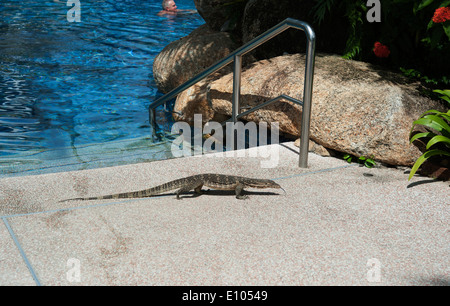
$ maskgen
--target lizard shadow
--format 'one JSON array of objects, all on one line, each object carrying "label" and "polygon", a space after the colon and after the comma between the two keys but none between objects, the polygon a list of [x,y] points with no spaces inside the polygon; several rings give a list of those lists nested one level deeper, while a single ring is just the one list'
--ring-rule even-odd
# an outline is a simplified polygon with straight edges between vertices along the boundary
[{"label": "lizard shadow", "polygon": [[[226,190],[218,190],[211,189],[207,190],[202,190],[202,193],[200,194],[193,192],[183,193],[185,194],[180,195],[180,199],[187,198],[195,198],[201,196],[236,196],[235,192]],[[280,194],[275,192],[253,191],[248,191],[246,190],[241,194],[244,195],[250,196],[255,195],[267,195],[271,196],[282,195]],[[170,195],[176,195],[176,193],[167,193],[163,195],[165,196]]]}]

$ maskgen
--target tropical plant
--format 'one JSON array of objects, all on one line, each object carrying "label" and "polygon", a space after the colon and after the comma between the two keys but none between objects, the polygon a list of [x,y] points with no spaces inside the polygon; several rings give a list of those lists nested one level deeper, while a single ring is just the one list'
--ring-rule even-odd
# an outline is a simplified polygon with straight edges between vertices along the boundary
[{"label": "tropical plant", "polygon": [[[376,163],[373,159],[373,158],[374,157],[370,158],[363,156],[359,156],[361,157],[357,158],[357,162],[364,166],[368,168],[373,168],[376,164]],[[356,157],[350,154],[345,154],[344,156],[343,154],[343,159],[350,163],[352,162],[355,157],[356,159]]]},{"label": "tropical plant", "polygon": [[[427,139],[426,150],[416,161],[411,170],[408,180],[412,178],[420,166],[428,159],[434,156],[450,156],[450,109],[446,112],[442,112],[435,110],[428,110],[420,116],[418,120],[414,121],[410,134],[410,141],[411,143],[420,138]],[[434,92],[442,95],[441,98],[450,103],[450,90],[434,90]],[[422,125],[429,131],[413,134],[413,130],[416,125]]]},{"label": "tropical plant", "polygon": [[330,15],[345,16],[348,25],[346,46],[342,53],[344,58],[376,63],[396,70],[401,67],[408,71],[417,71],[421,76],[420,80],[429,81],[425,85],[434,88],[446,87],[448,67],[450,67],[450,19],[450,0],[397,0],[381,1],[381,22],[369,22],[366,17],[370,7],[367,0],[315,0],[315,5],[312,13],[315,20],[319,24]]}]

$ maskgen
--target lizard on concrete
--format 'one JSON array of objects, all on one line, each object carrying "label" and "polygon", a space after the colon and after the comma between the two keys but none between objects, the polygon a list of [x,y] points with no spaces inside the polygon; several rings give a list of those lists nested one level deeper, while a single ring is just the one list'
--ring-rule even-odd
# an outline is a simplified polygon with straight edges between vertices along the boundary
[{"label": "lizard on concrete", "polygon": [[219,190],[234,190],[236,194],[236,199],[246,199],[249,197],[242,194],[244,187],[257,188],[278,188],[284,190],[280,185],[271,180],[265,179],[257,179],[230,175],[216,174],[199,174],[171,181],[161,185],[148,189],[138,191],[121,193],[95,197],[86,197],[69,199],[60,201],[61,202],[73,200],[90,200],[109,199],[132,198],[139,198],[152,196],[167,192],[175,189],[179,189],[176,193],[176,198],[179,199],[181,194],[186,193],[193,189],[196,194],[201,194],[202,187],[205,186]]}]

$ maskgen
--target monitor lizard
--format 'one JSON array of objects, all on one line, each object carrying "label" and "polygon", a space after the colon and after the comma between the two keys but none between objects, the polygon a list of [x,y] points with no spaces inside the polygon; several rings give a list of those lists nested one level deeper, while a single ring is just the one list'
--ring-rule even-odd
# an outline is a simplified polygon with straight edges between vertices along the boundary
[{"label": "monitor lizard", "polygon": [[272,180],[264,179],[259,179],[243,177],[231,175],[215,174],[198,174],[195,175],[175,180],[166,183],[152,188],[138,191],[121,193],[94,197],[85,197],[68,199],[60,201],[59,202],[74,200],[89,200],[110,199],[133,198],[140,198],[158,195],[175,189],[179,189],[176,193],[176,198],[179,199],[181,194],[186,193],[193,189],[196,194],[202,194],[201,187],[206,186],[218,190],[234,190],[237,199],[247,199],[249,196],[242,195],[243,189],[247,187],[254,188],[278,188],[284,190],[281,186]]}]

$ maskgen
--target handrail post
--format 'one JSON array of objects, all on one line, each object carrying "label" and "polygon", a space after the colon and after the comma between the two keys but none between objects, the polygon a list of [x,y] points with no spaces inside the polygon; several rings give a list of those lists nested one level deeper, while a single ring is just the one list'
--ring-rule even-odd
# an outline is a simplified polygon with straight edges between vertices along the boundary
[{"label": "handrail post", "polygon": [[234,57],[233,89],[232,100],[232,119],[233,123],[237,123],[237,116],[239,115],[240,105],[240,96],[241,82],[242,60],[242,55],[236,54]]},{"label": "handrail post", "polygon": [[307,164],[309,147],[310,127],[310,123],[312,103],[313,75],[314,77],[315,51],[315,33],[309,25],[306,26],[304,31],[307,37],[307,48],[306,53],[305,74],[304,80],[303,103],[302,112],[301,129],[300,142],[299,163],[299,167],[303,168],[307,168]]}]

